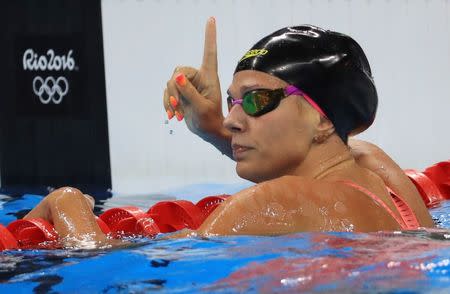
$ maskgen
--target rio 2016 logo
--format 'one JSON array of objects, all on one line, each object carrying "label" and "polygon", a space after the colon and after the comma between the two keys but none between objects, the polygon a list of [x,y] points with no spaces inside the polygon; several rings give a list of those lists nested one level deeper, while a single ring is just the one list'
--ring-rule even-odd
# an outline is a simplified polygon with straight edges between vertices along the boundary
[{"label": "rio 2016 logo", "polygon": [[[73,50],[69,50],[66,55],[57,55],[53,49],[48,49],[45,55],[40,55],[32,49],[26,49],[23,55],[23,69],[26,71],[72,71],[76,70],[76,65],[73,56]],[[39,99],[42,104],[48,104],[52,102],[55,104],[60,104],[63,100],[64,96],[69,92],[69,83],[66,77],[62,76],[55,77],[53,76],[42,77],[38,75],[33,78],[32,87],[33,92]]]}]

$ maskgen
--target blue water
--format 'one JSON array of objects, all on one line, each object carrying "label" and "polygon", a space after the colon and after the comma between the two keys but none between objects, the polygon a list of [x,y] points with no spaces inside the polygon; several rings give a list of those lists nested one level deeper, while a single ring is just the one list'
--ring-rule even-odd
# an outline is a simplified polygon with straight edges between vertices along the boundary
[{"label": "blue water", "polygon": [[[450,287],[450,202],[444,202],[441,206],[430,210],[439,228],[434,230],[411,232],[390,232],[366,234],[346,233],[302,233],[278,237],[218,237],[206,239],[155,240],[143,239],[133,239],[134,246],[125,249],[93,250],[23,250],[7,251],[0,253],[0,293],[59,293],[145,293],[151,291],[159,291],[177,293],[207,292],[255,292],[308,292],[312,291],[366,293],[408,293],[412,292],[435,293],[449,293]],[[19,198],[0,196],[0,223],[6,224],[22,216],[43,198],[36,195],[25,195]],[[112,206],[135,204],[144,208],[150,207],[156,200],[150,200],[146,197],[131,197],[123,198],[115,196],[105,202],[97,203],[96,212]],[[197,200],[207,195],[191,196],[198,191],[190,188],[158,197],[187,195],[184,199]],[[224,187],[222,191],[230,193],[237,187]],[[217,191],[207,191],[212,194]]]}]

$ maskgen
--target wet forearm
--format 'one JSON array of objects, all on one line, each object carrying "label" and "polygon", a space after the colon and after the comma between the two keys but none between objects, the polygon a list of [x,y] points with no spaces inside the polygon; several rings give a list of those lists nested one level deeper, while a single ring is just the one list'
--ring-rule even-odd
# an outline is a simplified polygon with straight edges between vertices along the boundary
[{"label": "wet forearm", "polygon": [[95,217],[88,202],[83,196],[73,197],[65,197],[61,196],[54,199],[50,209],[55,229],[58,231],[60,238],[64,239],[69,238],[81,239],[90,238],[95,241],[101,241],[106,239],[106,237],[97,224]]},{"label": "wet forearm", "polygon": [[66,187],[54,191],[46,197],[29,213],[23,219],[40,218],[52,223],[58,233],[61,244],[66,247],[67,246],[85,247],[104,242],[107,238],[97,224],[95,216],[92,211],[93,205],[87,197],[78,190],[70,187]]}]

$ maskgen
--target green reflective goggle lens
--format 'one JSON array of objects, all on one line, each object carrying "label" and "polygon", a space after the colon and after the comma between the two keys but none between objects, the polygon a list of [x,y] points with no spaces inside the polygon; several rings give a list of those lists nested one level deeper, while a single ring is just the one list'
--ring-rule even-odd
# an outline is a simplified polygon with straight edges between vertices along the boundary
[{"label": "green reflective goggle lens", "polygon": [[275,89],[275,90],[262,89],[258,89],[250,91],[244,94],[242,99],[235,99],[229,96],[227,99],[228,107],[229,112],[233,106],[237,104],[241,105],[245,113],[249,115],[254,117],[262,115],[275,109],[279,104],[281,100],[291,95],[300,95],[316,110],[320,113],[323,117],[328,118],[323,110],[316,102],[300,89],[293,85],[289,85],[284,88]]},{"label": "green reflective goggle lens", "polygon": [[268,112],[274,109],[278,106],[280,102],[283,98],[287,97],[283,88],[272,90],[262,89],[252,90],[252,91],[245,93],[242,99],[235,99],[231,97],[227,98],[228,108],[229,112],[233,106],[237,104],[241,105],[245,113],[251,116],[259,116]]}]

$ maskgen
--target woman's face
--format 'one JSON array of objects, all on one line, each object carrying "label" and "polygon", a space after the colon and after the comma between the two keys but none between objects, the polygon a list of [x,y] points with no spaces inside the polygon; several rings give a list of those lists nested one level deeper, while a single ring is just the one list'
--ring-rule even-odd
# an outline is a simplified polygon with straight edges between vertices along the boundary
[{"label": "woman's face", "polygon": [[[307,156],[312,144],[316,129],[320,121],[320,115],[300,96],[292,95],[280,101],[279,107],[259,117],[252,117],[246,114],[240,105],[233,106],[224,121],[224,125],[232,134],[232,144],[233,156],[237,163],[236,170],[239,176],[256,183],[286,175],[297,175],[302,163]],[[257,89],[275,89],[287,87],[287,83],[271,75],[258,71],[246,70],[235,74],[228,92],[230,96],[236,99],[241,99],[246,92]]]}]

